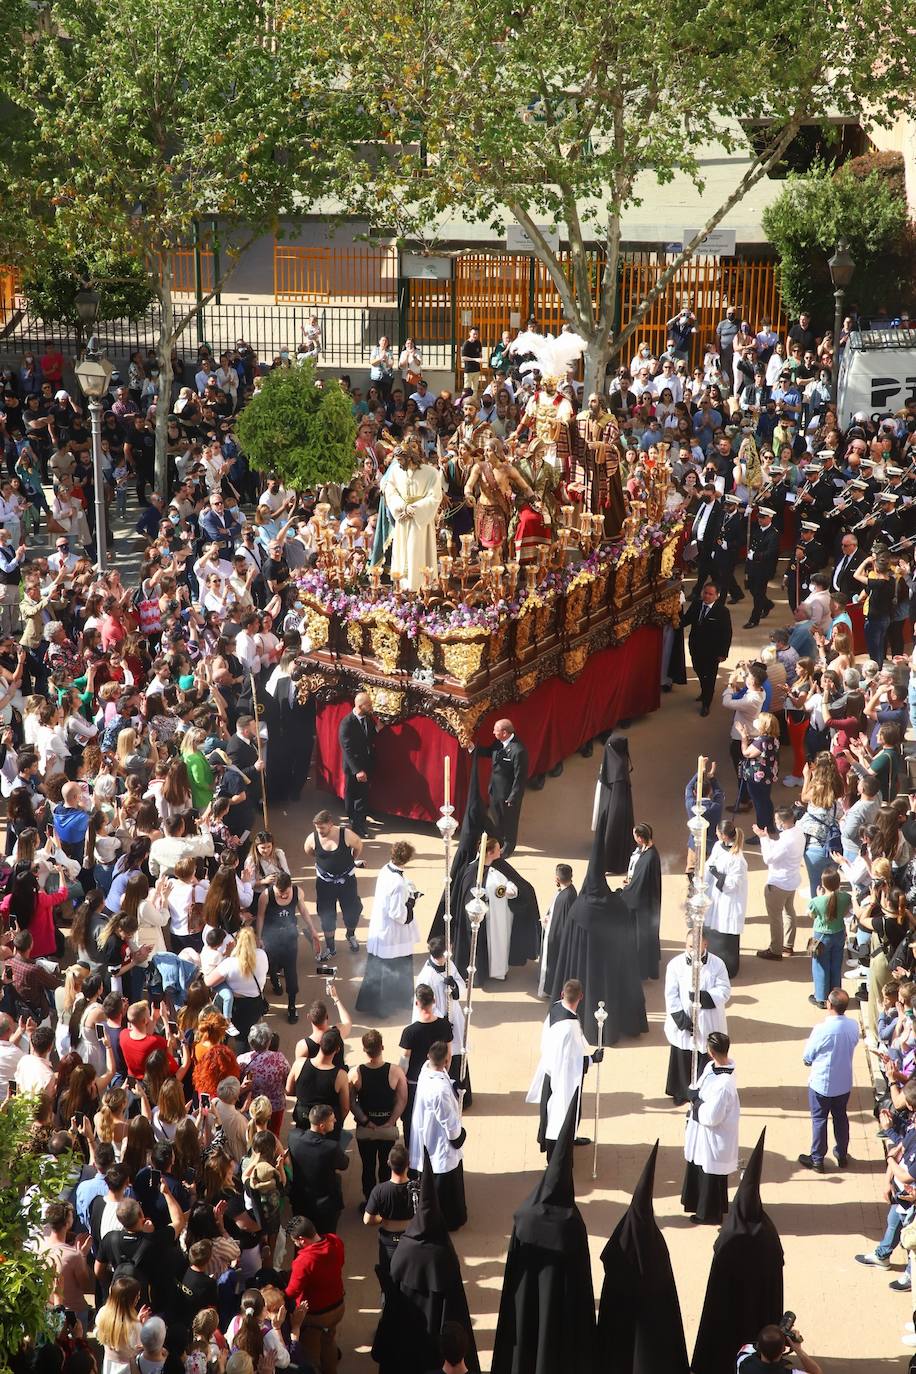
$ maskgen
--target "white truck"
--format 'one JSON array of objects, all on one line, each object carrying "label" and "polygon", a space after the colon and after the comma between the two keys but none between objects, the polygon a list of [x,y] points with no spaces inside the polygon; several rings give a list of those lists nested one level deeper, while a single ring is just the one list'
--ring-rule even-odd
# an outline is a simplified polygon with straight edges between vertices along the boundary
[{"label": "white truck", "polygon": [[870,418],[879,419],[895,414],[916,397],[916,330],[902,327],[852,332],[842,353],[838,383],[838,406],[840,426],[846,429],[855,414],[864,414]]}]

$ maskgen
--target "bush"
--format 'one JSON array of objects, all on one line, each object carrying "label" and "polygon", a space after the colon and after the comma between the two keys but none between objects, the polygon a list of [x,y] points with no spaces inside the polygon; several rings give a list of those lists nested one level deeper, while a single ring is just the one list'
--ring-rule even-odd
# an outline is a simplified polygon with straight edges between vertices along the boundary
[{"label": "bush", "polygon": [[792,317],[808,306],[820,327],[833,320],[833,293],[828,264],[839,240],[846,239],[857,268],[846,297],[866,315],[887,309],[894,315],[908,302],[911,271],[910,239],[906,200],[899,192],[891,164],[864,166],[878,159],[856,159],[835,171],[820,163],[803,175],[790,175],[780,196],[764,212],[762,226],[779,254],[783,306]]},{"label": "bush", "polygon": [[123,258],[112,255],[97,259],[52,259],[25,274],[22,290],[32,313],[45,320],[68,323],[79,330],[80,320],[74,303],[76,294],[88,283],[99,293],[98,318],[100,322],[123,319],[131,320],[142,316],[152,302],[154,293],[150,279],[141,260],[136,257]]},{"label": "bush", "polygon": [[54,1273],[49,1263],[26,1244],[32,1245],[40,1233],[46,1204],[61,1197],[71,1169],[71,1158],[56,1160],[33,1154],[30,1149],[30,1128],[34,1113],[34,1101],[27,1098],[8,1100],[0,1109],[0,1325],[0,1371],[8,1371],[12,1357],[21,1350],[25,1334],[38,1341],[54,1332],[50,1307]]},{"label": "bush", "polygon": [[336,383],[325,387],[318,383],[312,362],[290,368],[277,368],[266,376],[261,387],[239,417],[237,427],[239,442],[252,467],[260,471],[275,471],[288,487],[315,489],[327,483],[346,483],[354,472],[356,427],[350,399]]}]

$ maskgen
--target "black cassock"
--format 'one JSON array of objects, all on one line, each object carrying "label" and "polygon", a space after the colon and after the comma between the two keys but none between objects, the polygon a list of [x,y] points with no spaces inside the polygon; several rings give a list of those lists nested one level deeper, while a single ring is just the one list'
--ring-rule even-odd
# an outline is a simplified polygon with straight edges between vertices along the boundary
[{"label": "black cassock", "polygon": [[634,816],[630,778],[632,771],[627,736],[615,732],[606,742],[599,777],[599,792],[595,834],[602,836],[602,850],[605,873],[626,874],[633,843]]},{"label": "black cassock", "polygon": [[573,1374],[594,1374],[594,1300],[586,1226],[574,1201],[573,1152],[579,1097],[574,1093],[554,1151],[540,1183],[516,1212],[506,1260],[491,1369],[493,1374],[555,1374],[563,1370]]},{"label": "black cassock", "polygon": [[305,705],[298,702],[296,668],[292,664],[292,673],[278,667],[259,690],[258,697],[267,727],[266,784],[268,797],[272,802],[297,801],[305,782],[310,768],[316,732],[316,709],[314,699],[310,694]]},{"label": "black cassock", "polygon": [[658,1144],[657,1140],[627,1209],[601,1255],[605,1275],[600,1300],[598,1320],[598,1346],[604,1357],[603,1374],[687,1374],[689,1367],[679,1300],[667,1245],[654,1217],[653,1194]]},{"label": "black cassock", "polygon": [[653,844],[641,849],[631,876],[622,894],[627,906],[636,918],[640,974],[643,979],[658,979],[660,964],[660,921],[662,890],[662,879],[660,857],[657,848]]},{"label": "black cassock", "polygon": [[[500,858],[489,865],[516,887],[518,895],[508,903],[513,916],[508,955],[509,966],[522,966],[529,960],[538,958],[540,935],[540,916],[537,898],[534,888],[508,861]],[[466,867],[457,884],[453,886],[452,924],[454,962],[462,976],[466,978],[470,955],[471,929],[465,906],[472,900],[472,889],[476,886],[477,860],[473,859]],[[485,918],[480,927],[475,962],[477,981],[489,976],[489,960],[487,940],[487,922]]]},{"label": "black cassock", "polygon": [[567,979],[576,978],[583,984],[584,995],[579,1011],[588,1040],[596,1039],[595,1012],[599,1001],[605,1001],[607,1016],[604,1034],[604,1044],[613,1044],[622,1036],[636,1036],[647,1032],[648,1028],[639,964],[636,923],[621,894],[610,890],[604,872],[602,835],[596,831],[585,881],[567,916],[548,990],[552,1002],[561,999],[563,985]]},{"label": "black cassock", "polygon": [[734,1374],[736,1354],[741,1345],[751,1340],[767,1324],[778,1323],[783,1313],[783,1248],[774,1224],[763,1210],[760,1189],[765,1136],[765,1127],[754,1149],[716,1241],[691,1368],[698,1374]]},{"label": "black cassock", "polygon": [[[478,774],[478,753],[476,747],[472,755],[468,794],[465,810],[452,858],[450,878],[451,909],[453,922],[458,911],[457,902],[464,875],[468,865],[478,853],[482,834],[497,835],[496,825],[481,795]],[[444,893],[440,899],[429,935],[444,937]],[[456,927],[454,923],[452,927],[453,937]]]},{"label": "black cassock", "polygon": [[550,987],[559,952],[562,938],[566,925],[569,912],[578,894],[574,884],[558,891],[552,910],[547,938],[545,988]]},{"label": "black cassock", "polygon": [[424,1170],[421,1178],[417,1211],[399,1241],[392,1258],[389,1276],[376,1269],[385,1299],[371,1351],[381,1374],[426,1374],[440,1364],[439,1339],[445,1322],[458,1322],[469,1335],[469,1347],[465,1358],[469,1371],[480,1370],[460,1264],[439,1207],[429,1157],[424,1150]]}]

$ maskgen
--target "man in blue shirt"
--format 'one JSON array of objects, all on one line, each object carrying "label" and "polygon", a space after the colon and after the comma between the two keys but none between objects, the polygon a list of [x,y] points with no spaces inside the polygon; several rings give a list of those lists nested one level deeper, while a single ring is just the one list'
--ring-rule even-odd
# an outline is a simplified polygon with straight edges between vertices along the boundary
[{"label": "man in blue shirt", "polygon": [[809,606],[800,605],[795,612],[795,623],[789,632],[788,643],[800,657],[809,657],[817,659],[818,651],[811,627],[811,611]]},{"label": "man in blue shirt", "polygon": [[852,1063],[859,1036],[858,1024],[844,1016],[849,1004],[849,997],[845,990],[836,987],[827,996],[827,1018],[813,1029],[804,1050],[804,1062],[811,1067],[808,1083],[809,1104],[812,1122],[812,1153],[799,1155],[798,1162],[804,1167],[823,1174],[827,1142],[827,1117],[832,1117],[835,1140],[834,1154],[841,1169],[848,1163],[849,1126],[847,1106],[852,1086]]}]

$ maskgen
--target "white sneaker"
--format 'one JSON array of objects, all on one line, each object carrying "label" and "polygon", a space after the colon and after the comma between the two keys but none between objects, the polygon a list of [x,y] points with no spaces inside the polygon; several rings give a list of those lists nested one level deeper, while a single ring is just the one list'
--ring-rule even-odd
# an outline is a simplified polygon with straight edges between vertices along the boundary
[{"label": "white sneaker", "polygon": [[864,1265],[874,1267],[878,1267],[886,1270],[890,1268],[890,1263],[889,1258],[878,1255],[876,1251],[872,1251],[862,1254],[857,1254],[855,1257],[856,1261]]}]

